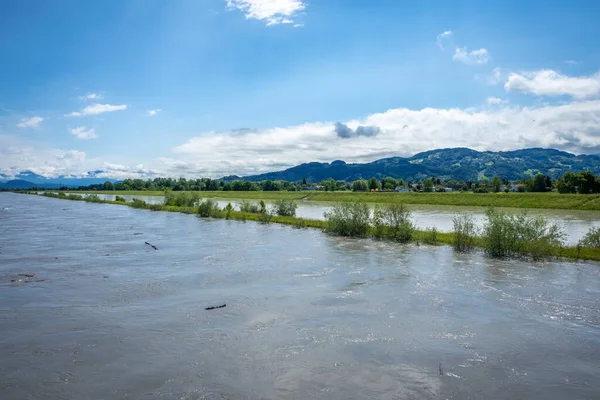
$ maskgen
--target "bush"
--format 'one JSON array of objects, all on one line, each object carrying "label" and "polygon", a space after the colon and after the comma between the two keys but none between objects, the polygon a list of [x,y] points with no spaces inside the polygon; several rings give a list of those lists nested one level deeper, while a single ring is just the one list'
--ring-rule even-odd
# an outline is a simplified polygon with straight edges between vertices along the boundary
[{"label": "bush", "polygon": [[115,201],[120,202],[126,202],[126,199],[125,198],[118,195],[115,197]]},{"label": "bush", "polygon": [[600,248],[600,228],[596,227],[597,228],[591,228],[585,236],[580,240],[579,245],[580,246],[585,247],[596,248]]},{"label": "bush", "polygon": [[229,220],[231,216],[231,214],[234,209],[234,208],[231,203],[229,203],[224,207],[223,211],[225,212],[225,219]]},{"label": "bush", "polygon": [[481,186],[483,187],[479,187],[472,192],[475,193],[480,193],[478,194],[485,193],[489,193],[489,190],[485,187]]},{"label": "bush", "polygon": [[84,199],[83,196],[75,194],[69,194],[68,196],[67,194],[67,199],[72,200],[79,200],[79,201]]},{"label": "bush", "polygon": [[464,215],[458,215],[453,217],[453,247],[456,251],[463,252],[467,252],[473,250],[475,243],[475,238],[477,235],[477,228],[471,215],[462,214]]},{"label": "bush", "polygon": [[427,229],[424,233],[423,240],[423,242],[430,245],[434,245],[438,243],[438,231],[435,227]]},{"label": "bush", "polygon": [[58,198],[65,199],[67,198],[67,195],[63,192],[59,192],[58,194]]},{"label": "bush", "polygon": [[205,199],[199,204],[198,208],[198,212],[199,216],[207,218],[210,217],[219,217],[221,213],[217,203],[211,199]]},{"label": "bush", "polygon": [[250,202],[246,200],[244,200],[240,203],[239,207],[241,212],[256,213],[260,212],[259,211],[258,205]]},{"label": "bush", "polygon": [[343,236],[363,236],[368,232],[369,228],[370,213],[367,204],[359,202],[342,202],[334,205],[330,211],[324,213],[327,223],[327,230],[332,233]]},{"label": "bush", "polygon": [[564,234],[559,225],[541,216],[530,216],[525,214],[511,215],[491,209],[487,213],[487,220],[484,230],[484,249],[487,254],[493,257],[503,257],[519,255],[525,255],[537,260],[555,255],[559,247],[563,245]]},{"label": "bush", "polygon": [[271,212],[267,207],[264,201],[261,200],[259,204],[260,210],[259,208],[258,216],[257,218],[260,223],[267,224],[271,222],[272,216],[273,216]]},{"label": "bush", "polygon": [[379,238],[384,237],[388,237],[399,242],[404,243],[409,242],[413,235],[415,230],[415,228],[410,218],[410,212],[403,204],[392,203],[376,207],[373,214],[373,218],[374,236]]},{"label": "bush", "polygon": [[196,192],[174,192],[169,190],[165,192],[165,196],[164,205],[172,206],[185,207],[191,207],[196,206],[200,199],[200,194]]},{"label": "bush", "polygon": [[135,198],[134,197],[131,206],[134,208],[147,208],[148,205],[147,204],[145,201]]},{"label": "bush", "polygon": [[274,203],[275,209],[275,213],[280,216],[295,217],[296,213],[297,206],[295,202],[291,200],[280,199]]},{"label": "bush", "polygon": [[91,194],[87,196],[86,196],[84,200],[87,202],[98,203],[103,202],[97,194]]}]

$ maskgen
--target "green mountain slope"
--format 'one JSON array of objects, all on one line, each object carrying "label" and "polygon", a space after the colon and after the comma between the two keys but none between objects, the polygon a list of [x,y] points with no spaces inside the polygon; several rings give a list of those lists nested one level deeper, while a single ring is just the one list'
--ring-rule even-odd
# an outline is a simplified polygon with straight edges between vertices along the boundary
[{"label": "green mountain slope", "polygon": [[335,161],[331,163],[306,163],[281,171],[245,177],[243,179],[251,181],[274,180],[298,181],[304,178],[316,182],[329,178],[352,181],[357,179],[375,177],[380,178],[388,176],[412,181],[432,177],[444,179],[471,180],[490,178],[497,175],[504,179],[515,180],[531,177],[540,172],[556,179],[568,171],[576,171],[589,170],[600,175],[600,155],[577,155],[553,149],[532,148],[505,152],[481,152],[466,148],[452,148],[427,151],[408,158],[398,157],[386,158],[363,164],[348,164],[343,161]]}]

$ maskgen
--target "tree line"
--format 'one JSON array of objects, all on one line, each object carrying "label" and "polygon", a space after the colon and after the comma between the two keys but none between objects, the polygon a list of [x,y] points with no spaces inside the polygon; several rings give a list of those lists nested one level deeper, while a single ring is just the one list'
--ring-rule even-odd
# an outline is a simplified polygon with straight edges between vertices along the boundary
[{"label": "tree line", "polygon": [[485,178],[477,181],[444,180],[431,177],[418,181],[408,182],[402,179],[396,179],[391,177],[363,179],[356,180],[351,182],[329,178],[318,183],[311,183],[305,178],[296,182],[292,182],[281,180],[268,180],[257,182],[238,180],[228,181],[208,178],[190,179],[157,178],[145,180],[139,179],[127,179],[115,183],[108,181],[102,184],[95,184],[87,186],[80,186],[78,190],[153,191],[171,190],[176,191],[290,191],[311,190],[364,192],[369,191],[393,191],[397,190],[418,192],[455,191],[471,191],[475,193],[484,193],[505,191],[532,192],[546,192],[555,190],[560,193],[572,193],[587,194],[600,193],[600,178],[587,170],[579,173],[568,172],[554,182],[549,176],[540,173],[531,178],[510,182],[497,176],[490,179]]}]

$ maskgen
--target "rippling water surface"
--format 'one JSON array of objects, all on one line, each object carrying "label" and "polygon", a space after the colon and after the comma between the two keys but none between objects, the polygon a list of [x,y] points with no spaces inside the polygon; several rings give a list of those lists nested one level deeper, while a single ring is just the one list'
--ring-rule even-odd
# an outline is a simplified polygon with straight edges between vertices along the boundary
[{"label": "rippling water surface", "polygon": [[[4,193],[0,195],[0,399],[403,399],[600,399],[600,266],[596,264],[489,260],[480,254],[460,255],[447,247],[403,246],[373,241],[332,238],[318,231],[221,220],[203,220],[192,216]],[[204,307],[224,303],[227,307],[207,312]]]}]

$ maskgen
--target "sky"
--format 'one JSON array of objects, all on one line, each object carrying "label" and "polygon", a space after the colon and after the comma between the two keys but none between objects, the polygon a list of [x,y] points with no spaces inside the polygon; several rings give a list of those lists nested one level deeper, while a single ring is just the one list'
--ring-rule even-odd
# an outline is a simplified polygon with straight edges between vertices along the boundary
[{"label": "sky", "polygon": [[323,0],[57,0],[2,0],[0,6],[0,175],[9,178],[28,170],[46,177],[85,176],[90,170],[105,178],[216,177],[233,174],[242,176],[283,169],[305,162],[320,161],[367,162],[390,156],[407,156],[434,148],[461,147],[495,151],[534,147],[555,148],[579,154],[600,154],[600,1],[479,1]]}]

